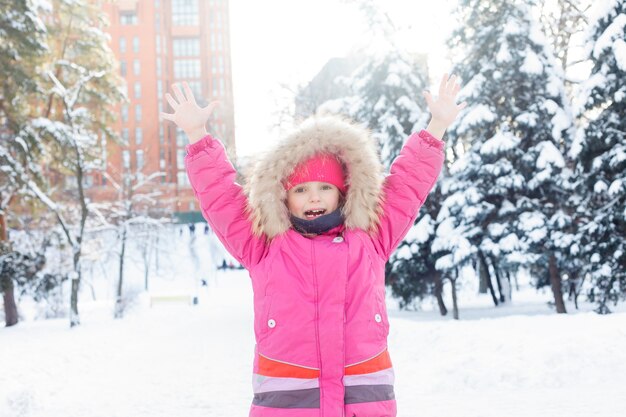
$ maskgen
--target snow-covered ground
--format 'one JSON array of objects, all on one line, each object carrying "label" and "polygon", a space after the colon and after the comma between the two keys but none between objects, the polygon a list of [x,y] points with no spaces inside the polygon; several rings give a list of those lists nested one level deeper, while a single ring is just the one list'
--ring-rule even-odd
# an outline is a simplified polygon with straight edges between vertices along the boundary
[{"label": "snow-covered ground", "polygon": [[[85,296],[81,306],[82,326],[69,330],[67,320],[27,320],[12,328],[0,328],[0,417],[173,417],[219,417],[246,416],[252,399],[251,374],[254,347],[251,286],[246,271],[208,272],[210,239],[198,232],[191,252],[186,234],[169,240],[179,248],[162,261],[178,265],[183,274],[172,272],[152,280],[153,294],[173,293],[198,295],[199,304],[161,303],[150,307],[148,294],[142,294],[124,320],[112,320],[112,300],[104,296],[94,301]],[[488,296],[475,296],[466,288],[461,303],[461,321],[441,317],[435,312],[399,312],[392,300],[388,302],[391,324],[389,347],[396,374],[396,393],[399,417],[590,417],[623,417],[626,406],[626,311],[602,317],[588,311],[556,316],[547,306],[548,294],[539,294],[523,285],[521,292],[514,292],[512,305],[492,308]],[[189,266],[193,250],[198,250],[198,268]],[[136,282],[143,282],[138,267],[133,276]],[[197,286],[198,272],[208,285]]]}]

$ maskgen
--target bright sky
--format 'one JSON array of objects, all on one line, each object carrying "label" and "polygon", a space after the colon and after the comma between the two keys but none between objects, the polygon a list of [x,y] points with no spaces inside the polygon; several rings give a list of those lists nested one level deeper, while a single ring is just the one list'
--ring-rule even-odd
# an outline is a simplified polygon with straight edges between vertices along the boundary
[{"label": "bright sky", "polygon": [[[231,42],[237,152],[239,157],[244,157],[266,148],[280,137],[280,133],[271,128],[278,123],[277,113],[287,105],[292,96],[282,85],[293,87],[305,83],[315,76],[327,61],[334,57],[344,56],[362,39],[366,31],[365,20],[356,6],[337,0],[297,1],[289,0],[270,0],[264,1],[230,0]],[[410,2],[395,0],[380,1],[389,11],[395,22],[405,27],[412,26],[402,45],[412,52],[428,53],[431,79],[436,80],[449,69],[444,42],[453,26],[448,10],[451,1],[414,0]],[[292,127],[282,125],[283,130]]]}]

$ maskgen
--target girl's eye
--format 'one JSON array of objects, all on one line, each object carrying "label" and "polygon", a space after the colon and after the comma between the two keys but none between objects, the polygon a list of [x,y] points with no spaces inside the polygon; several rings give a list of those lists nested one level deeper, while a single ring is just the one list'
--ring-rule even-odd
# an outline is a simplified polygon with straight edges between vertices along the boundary
[{"label": "girl's eye", "polygon": [[322,190],[330,190],[332,187],[328,185],[323,185],[322,188]]},{"label": "girl's eye", "polygon": [[303,187],[299,187],[295,189],[294,192],[296,193],[300,193],[304,192],[304,188]]}]

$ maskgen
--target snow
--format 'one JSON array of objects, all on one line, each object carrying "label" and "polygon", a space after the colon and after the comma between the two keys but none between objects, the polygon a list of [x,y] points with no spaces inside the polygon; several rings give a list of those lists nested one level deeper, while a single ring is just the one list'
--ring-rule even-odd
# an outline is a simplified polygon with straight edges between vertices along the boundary
[{"label": "snow", "polygon": [[[0,415],[4,417],[99,417],[122,416],[145,417],[226,417],[247,415],[252,398],[251,373],[254,350],[252,296],[250,281],[246,271],[220,271],[209,279],[208,286],[200,289],[198,306],[179,304],[155,304],[151,309],[145,296],[123,320],[110,319],[111,299],[82,303],[82,325],[70,330],[66,320],[28,321],[11,328],[0,328],[0,357],[5,358],[0,375]],[[419,312],[399,311],[394,301],[387,299],[390,321],[389,349],[396,375],[395,388],[399,417],[431,416],[506,417],[587,417],[591,415],[621,417],[626,404],[623,388],[626,382],[626,312],[603,316],[588,312],[591,306],[582,303],[579,313],[567,300],[568,315],[556,315],[546,304],[550,297],[549,292],[537,292],[522,280],[520,291],[513,290],[513,301],[495,309],[488,295],[477,295],[474,288],[465,288],[460,293],[460,322],[439,315],[434,305],[423,303]],[[167,282],[172,289],[187,290],[188,280],[182,275]],[[174,260],[188,259],[187,248],[181,245],[179,252],[171,254]],[[443,296],[450,308],[450,287],[446,284]]]},{"label": "snow", "polygon": [[466,131],[473,126],[482,123],[488,123],[493,122],[496,118],[496,116],[487,105],[479,104],[468,109],[465,114],[461,117],[460,124],[457,130],[461,134]]},{"label": "snow", "polygon": [[505,63],[511,60],[512,58],[508,48],[508,44],[506,42],[502,42],[497,54],[496,55],[496,62],[501,63]]},{"label": "snow", "polygon": [[426,214],[422,218],[417,224],[411,227],[411,228],[405,237],[404,240],[408,242],[414,242],[425,243],[434,233],[433,221],[430,215]]},{"label": "snow", "polygon": [[612,48],[616,40],[623,39],[624,35],[624,31],[626,28],[626,14],[620,14],[614,18],[611,23],[597,39],[593,47],[593,58],[599,58],[602,53],[607,49]]},{"label": "snow", "polygon": [[520,144],[520,139],[516,137],[513,133],[506,131],[499,131],[491,138],[487,140],[482,144],[480,148],[480,152],[482,155],[493,154],[503,152],[516,148]]},{"label": "snow", "polygon": [[560,168],[564,167],[565,163],[563,157],[561,153],[552,142],[548,141],[543,141],[537,145],[537,147],[539,154],[536,165],[538,169],[544,169],[550,165],[552,165]]},{"label": "snow", "polygon": [[391,87],[400,87],[401,85],[401,80],[398,74],[394,73],[389,73],[385,81],[384,81],[383,85]]},{"label": "snow", "polygon": [[539,58],[536,53],[529,48],[527,48],[524,54],[524,62],[520,68],[520,71],[525,72],[529,74],[540,74],[543,72],[544,66]]},{"label": "snow", "polygon": [[594,185],[594,192],[600,194],[601,194],[607,191],[608,187],[606,183],[604,181],[600,180],[598,180]]},{"label": "snow", "polygon": [[626,72],[626,42],[622,39],[617,39],[613,44],[612,48],[614,53],[617,65],[621,71]]},{"label": "snow", "polygon": [[619,194],[623,193],[623,188],[624,188],[622,179],[617,179],[613,181],[609,187],[608,192],[609,196],[613,197]]}]

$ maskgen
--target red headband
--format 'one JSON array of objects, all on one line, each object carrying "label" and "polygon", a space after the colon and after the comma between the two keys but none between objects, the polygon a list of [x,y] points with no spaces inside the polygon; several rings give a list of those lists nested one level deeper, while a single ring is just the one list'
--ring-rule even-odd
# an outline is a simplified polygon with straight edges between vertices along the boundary
[{"label": "red headband", "polygon": [[305,182],[314,181],[330,183],[335,186],[344,194],[347,188],[345,184],[345,175],[342,165],[334,155],[325,153],[323,154],[318,154],[314,156],[302,163],[298,164],[285,183],[285,189],[289,190],[295,186]]}]

